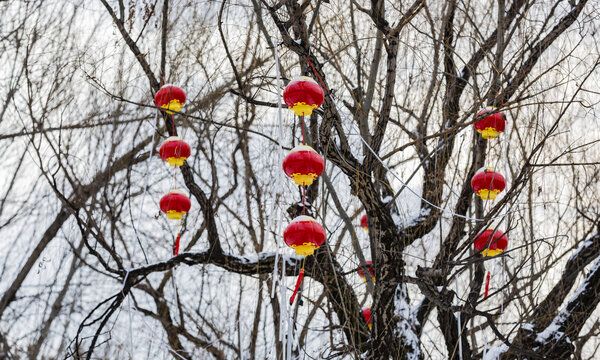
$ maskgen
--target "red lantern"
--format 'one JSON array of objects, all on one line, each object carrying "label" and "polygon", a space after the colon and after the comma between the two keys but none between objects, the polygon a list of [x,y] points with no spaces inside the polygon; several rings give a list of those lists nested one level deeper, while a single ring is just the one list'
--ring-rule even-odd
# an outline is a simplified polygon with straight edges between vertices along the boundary
[{"label": "red lantern", "polygon": [[[154,100],[156,106],[166,109],[168,114],[172,114],[176,111],[179,112],[184,104],[186,100],[186,95],[184,91],[180,88],[173,85],[169,84],[162,86],[156,94]],[[173,111],[167,111],[172,109]]]},{"label": "red lantern", "polygon": [[508,238],[501,230],[488,229],[478,234],[474,242],[475,249],[479,252],[481,252],[483,256],[495,256],[500,254],[507,248],[508,244]]},{"label": "red lantern", "polygon": [[322,103],[324,99],[324,93],[320,86],[311,78],[302,76],[293,79],[286,87],[283,93],[283,98],[288,107],[293,110],[296,115],[300,116],[311,115],[313,110],[319,107]]},{"label": "red lantern", "polygon": [[170,166],[176,166],[174,167],[182,166],[184,162],[191,154],[191,148],[187,143],[176,136],[172,136],[167,139],[161,146],[159,150],[159,154],[162,160],[168,162]]},{"label": "red lantern", "polygon": [[167,215],[168,219],[175,220],[180,220],[184,214],[185,214],[190,210],[191,206],[191,202],[189,198],[184,194],[182,190],[178,189],[173,189],[166,195],[161,198],[159,203],[161,211]]},{"label": "red lantern", "polygon": [[364,214],[361,218],[361,227],[368,231],[368,219],[366,214]]},{"label": "red lantern", "polygon": [[316,178],[321,174],[324,168],[324,163],[323,159],[312,147],[305,145],[299,145],[292,149],[290,153],[286,157],[283,162],[283,167],[284,171],[289,177],[293,179],[298,186],[311,185]]},{"label": "red lantern", "polygon": [[482,134],[483,139],[491,139],[496,138],[499,134],[505,130],[506,119],[505,115],[501,112],[492,113],[498,110],[494,107],[486,107],[478,112],[476,115],[476,118],[482,118],[474,124],[476,130]]},{"label": "red lantern", "polygon": [[[372,261],[366,261],[366,264],[369,270],[369,272],[373,280],[374,282],[375,280],[375,269],[373,265],[372,267]],[[360,266],[358,267],[357,273],[362,279],[366,281],[366,280],[363,268]]]},{"label": "red lantern", "polygon": [[372,329],[371,320],[371,309],[369,308],[363,308],[361,311],[370,330]]},{"label": "red lantern", "polygon": [[471,184],[474,192],[484,200],[491,200],[495,199],[498,194],[506,188],[506,182],[503,176],[499,173],[495,172],[493,168],[483,168],[478,170],[472,179]]},{"label": "red lantern", "polygon": [[284,231],[284,240],[287,245],[295,250],[297,255],[312,255],[316,249],[320,247],[325,240],[326,234],[324,229],[316,220],[309,216],[302,215],[294,218]]}]

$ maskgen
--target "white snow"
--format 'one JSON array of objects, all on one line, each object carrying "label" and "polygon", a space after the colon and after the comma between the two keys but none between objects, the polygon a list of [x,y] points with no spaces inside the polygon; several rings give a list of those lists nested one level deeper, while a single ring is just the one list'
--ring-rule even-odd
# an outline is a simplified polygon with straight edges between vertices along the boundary
[{"label": "white snow", "polygon": [[399,284],[396,289],[394,302],[395,308],[395,315],[399,320],[395,332],[395,336],[403,338],[410,349],[407,353],[407,360],[418,360],[420,355],[420,343],[419,338],[415,332],[415,328],[418,324],[416,317],[416,312],[407,301],[407,290],[405,284]]},{"label": "white snow", "polygon": [[504,344],[503,345],[496,347],[491,347],[487,349],[482,358],[482,360],[495,360],[499,359],[500,355],[508,350],[508,346]]},{"label": "white snow", "polygon": [[393,201],[393,197],[388,195],[389,196],[384,197],[382,200],[383,203],[385,204],[389,203]]},{"label": "white snow", "polygon": [[522,328],[529,331],[533,331],[533,324],[529,323],[524,323],[526,324],[521,325],[521,329]]},{"label": "white snow", "polygon": [[[553,320],[549,326],[536,336],[536,342],[544,344],[550,341],[555,341],[564,338],[569,344],[571,341],[560,329],[563,325],[564,321],[570,316],[570,312],[567,309],[570,304],[575,301],[579,301],[578,296],[587,288],[589,281],[589,275],[583,282],[574,293],[568,303]],[[590,270],[588,274],[592,274],[600,268],[600,260],[597,260]]]},{"label": "white snow", "polygon": [[585,250],[594,244],[594,241],[600,234],[597,233],[592,236],[584,241],[581,246],[577,248],[575,252],[571,255],[568,261],[570,262],[573,261],[578,254]]},{"label": "white snow", "polygon": [[[413,226],[424,220],[429,216],[431,212],[431,208],[421,208],[421,209],[418,215],[414,218],[410,220],[405,224],[403,224],[402,223],[403,227],[408,227]],[[397,226],[401,226],[402,225],[400,223],[396,222]]]}]

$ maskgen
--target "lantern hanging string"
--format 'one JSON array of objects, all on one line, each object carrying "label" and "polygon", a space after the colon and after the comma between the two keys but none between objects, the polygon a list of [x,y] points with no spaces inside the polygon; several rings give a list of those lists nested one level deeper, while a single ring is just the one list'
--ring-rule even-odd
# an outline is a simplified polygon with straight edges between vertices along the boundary
[{"label": "lantern hanging string", "polygon": [[305,212],[306,208],[305,201],[305,190],[306,188],[303,184],[302,189],[303,193],[302,196],[302,200],[303,206],[302,215],[306,215]]},{"label": "lantern hanging string", "polygon": [[[177,256],[179,252],[182,225],[184,220],[180,220],[174,244],[173,245],[173,256]],[[177,188],[177,167],[173,167],[173,184],[172,188],[175,189]],[[176,136],[175,127],[175,113],[171,113],[172,131],[172,136]],[[172,93],[173,89],[171,86],[170,90],[170,94],[169,99],[173,98],[172,97]],[[177,150],[175,154],[178,154]]]},{"label": "lantern hanging string", "polygon": [[302,144],[305,145],[305,130],[304,115],[302,115],[301,118],[302,134]]},{"label": "lantern hanging string", "polygon": [[[322,79],[314,67],[310,60],[309,56],[307,54],[307,59],[308,63],[312,69],[314,73],[318,78],[320,82],[323,87],[327,92],[329,95],[330,91],[325,85]],[[310,52],[310,49],[309,50]]]},{"label": "lantern hanging string", "polygon": [[[486,263],[486,268],[487,272],[486,277],[484,295],[484,299],[488,297],[491,276],[489,263]],[[488,139],[488,150],[486,160],[487,166],[485,167],[489,168],[490,164],[491,150],[491,140],[493,139]],[[493,200],[490,200],[488,195],[488,212],[487,210],[488,216],[491,212],[492,204]],[[492,239],[488,240],[488,244],[486,245],[488,249],[493,241],[493,236]],[[496,172],[493,173],[492,181],[493,183],[493,179],[496,174]],[[487,190],[489,191],[493,190],[491,188],[492,184],[490,184],[490,189]],[[499,222],[501,223],[504,218]],[[487,250],[486,253],[487,255]]]}]

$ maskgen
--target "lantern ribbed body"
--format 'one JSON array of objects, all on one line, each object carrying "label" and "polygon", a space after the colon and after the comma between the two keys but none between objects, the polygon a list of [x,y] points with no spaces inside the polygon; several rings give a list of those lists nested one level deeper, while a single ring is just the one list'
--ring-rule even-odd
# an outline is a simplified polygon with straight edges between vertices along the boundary
[{"label": "lantern ribbed body", "polygon": [[[484,118],[478,121],[474,125],[475,129],[480,133],[484,139],[492,139],[497,137],[500,133],[504,132],[506,124],[506,119],[503,113],[499,112],[493,113],[497,109],[493,107],[486,107],[478,112],[476,116],[478,118],[485,116]],[[487,113],[491,114],[486,116]]]},{"label": "lantern ribbed body", "polygon": [[[163,108],[167,110],[166,112],[170,114],[174,114],[174,111],[178,112],[180,111],[186,100],[186,95],[184,91],[180,88],[176,86],[167,84],[161,87],[155,96],[155,105]],[[167,111],[172,109],[173,111]]]},{"label": "lantern ribbed body", "polygon": [[175,220],[179,220],[190,210],[191,206],[191,202],[189,198],[179,189],[173,189],[167,194],[161,198],[159,204],[161,211],[167,215],[168,219]]},{"label": "lantern ribbed body", "polygon": [[471,184],[474,192],[484,200],[491,200],[495,199],[498,194],[504,190],[506,186],[506,182],[503,176],[495,171],[491,168],[482,168],[475,174],[471,181]]},{"label": "lantern ribbed body", "polygon": [[362,311],[362,313],[367,324],[370,330],[371,328],[372,330],[371,319],[371,309],[369,308],[363,308]]},{"label": "lantern ribbed body", "polygon": [[503,252],[507,248],[508,244],[508,237],[501,231],[492,229],[488,229],[478,234],[474,242],[474,246],[477,251],[482,253],[482,255],[487,256],[495,256]]},{"label": "lantern ribbed body", "polygon": [[316,220],[309,216],[302,215],[293,219],[289,225],[286,228],[283,235],[285,243],[296,251],[296,255],[312,255],[316,249],[322,245],[326,238],[326,234],[324,229]]},{"label": "lantern ribbed body", "polygon": [[289,177],[293,179],[296,184],[300,186],[311,185],[316,178],[323,172],[324,166],[323,158],[313,149],[309,146],[305,145],[299,145],[294,148],[285,158],[282,165],[284,171]]},{"label": "lantern ribbed body", "polygon": [[189,145],[178,137],[174,136],[168,138],[161,146],[159,150],[159,154],[162,160],[169,163],[170,166],[182,166],[184,162],[191,154],[191,149]]},{"label": "lantern ribbed body", "polygon": [[296,77],[285,87],[283,94],[283,98],[288,108],[293,110],[296,115],[301,116],[306,116],[311,115],[313,110],[319,107],[322,103],[324,99],[324,93],[320,86],[312,79],[308,77]]},{"label": "lantern ribbed body", "polygon": [[361,227],[365,229],[366,230],[368,230],[368,219],[366,214],[364,214],[361,218]]}]

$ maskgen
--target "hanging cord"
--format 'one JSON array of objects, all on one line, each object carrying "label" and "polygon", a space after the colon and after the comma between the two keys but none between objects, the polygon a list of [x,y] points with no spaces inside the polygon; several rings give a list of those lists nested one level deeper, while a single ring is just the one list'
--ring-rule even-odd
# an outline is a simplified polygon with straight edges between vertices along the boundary
[{"label": "hanging cord", "polygon": [[304,115],[302,115],[301,118],[302,135],[302,145],[305,145],[305,128]]},{"label": "hanging cord", "polygon": [[[183,224],[183,220],[180,220],[176,237],[175,241],[173,245],[173,256],[177,256],[179,252],[181,233],[182,226]],[[177,167],[173,167],[173,184],[172,189],[176,189],[178,185],[177,182]],[[172,130],[172,136],[176,136],[175,127],[175,113],[171,114]],[[178,154],[176,150],[176,156],[180,156],[180,150]],[[172,86],[169,91],[172,93]],[[173,98],[169,95],[169,99]],[[173,276],[175,275],[173,272]]]},{"label": "hanging cord", "polygon": [[[304,278],[305,270],[304,271],[306,256],[304,256],[303,260],[302,267],[298,276],[295,287],[294,291],[290,299],[290,305],[292,305]],[[302,184],[302,215],[306,215],[306,205],[305,201],[306,195],[306,186]],[[302,136],[302,144],[305,145],[305,128],[304,115],[301,116]]]},{"label": "hanging cord", "polygon": [[[486,276],[484,296],[484,299],[488,297],[491,275],[489,266],[489,262],[486,262],[486,272],[487,272]],[[487,207],[488,207],[487,214],[489,215],[491,211],[491,207],[493,200],[490,201],[489,194],[492,190],[493,181],[496,173],[494,172],[492,176],[492,181],[488,190]],[[488,139],[488,150],[486,160],[486,168],[489,168],[490,164],[491,146],[491,139]],[[488,250],[486,250],[486,257],[492,242],[493,238],[494,231],[491,236],[491,237],[487,242],[486,246]]]},{"label": "hanging cord", "polygon": [[307,54],[307,59],[308,63],[312,69],[314,73],[318,78],[321,84],[328,94],[330,93],[330,91],[325,85],[322,79],[314,67],[310,60],[309,56]]}]

